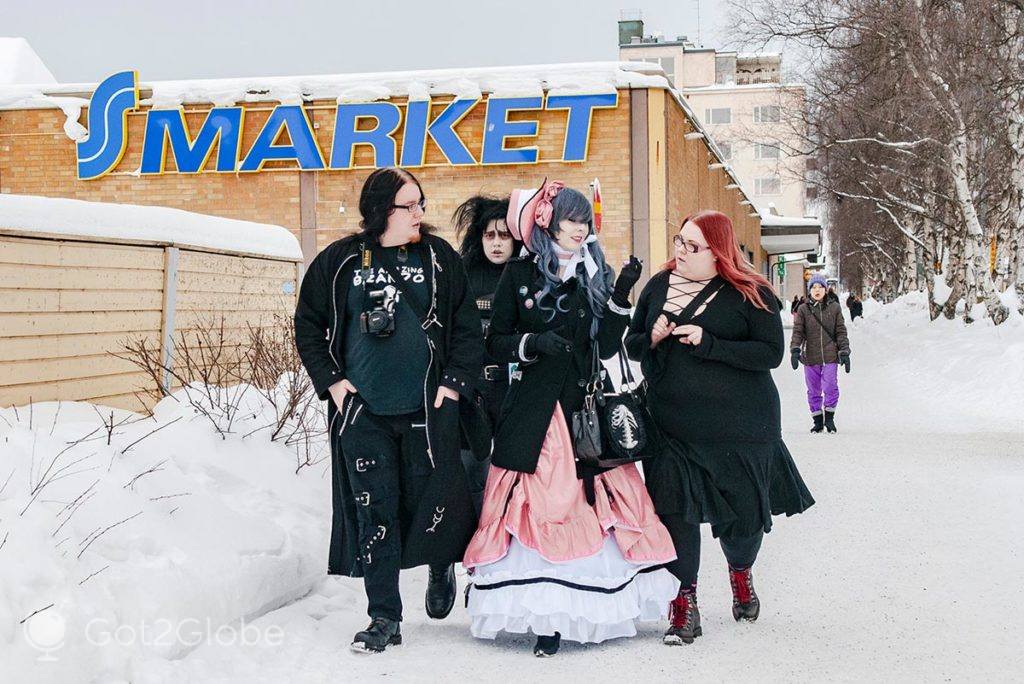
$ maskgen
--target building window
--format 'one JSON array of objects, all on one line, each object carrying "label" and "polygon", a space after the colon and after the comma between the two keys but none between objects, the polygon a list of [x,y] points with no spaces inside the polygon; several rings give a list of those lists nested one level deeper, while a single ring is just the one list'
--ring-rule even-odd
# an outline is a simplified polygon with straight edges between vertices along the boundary
[{"label": "building window", "polygon": [[731,108],[707,108],[705,111],[705,121],[709,124],[731,124]]},{"label": "building window", "polygon": [[780,150],[778,146],[769,144],[757,143],[755,146],[755,159],[763,160],[768,159],[780,159]]},{"label": "building window", "polygon": [[675,57],[662,57],[657,60],[665,72],[671,84],[675,85],[674,76],[674,67]]},{"label": "building window", "polygon": [[754,106],[754,123],[779,123],[781,120],[781,111],[779,105]]},{"label": "building window", "polygon": [[732,144],[728,142],[717,142],[718,146],[722,154],[722,160],[731,160],[733,153]]},{"label": "building window", "polygon": [[807,186],[805,193],[806,200],[810,201],[814,201],[818,199],[818,186]]},{"label": "building window", "polygon": [[755,179],[755,194],[764,196],[781,195],[781,180],[779,176],[769,176]]}]

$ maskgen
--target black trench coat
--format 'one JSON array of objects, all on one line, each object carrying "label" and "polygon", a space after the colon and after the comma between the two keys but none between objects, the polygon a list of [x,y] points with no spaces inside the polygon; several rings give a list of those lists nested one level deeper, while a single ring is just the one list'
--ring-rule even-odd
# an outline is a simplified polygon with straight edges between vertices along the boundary
[{"label": "black trench coat", "polygon": [[[482,367],[483,344],[480,319],[460,257],[445,240],[426,233],[418,245],[423,264],[430,264],[428,281],[438,325],[431,325],[427,331],[432,354],[423,388],[430,456],[434,469],[418,509],[409,520],[401,520],[403,530],[402,567],[459,562],[477,523],[459,452],[460,425],[470,445],[485,456],[490,444],[489,426],[477,400],[475,384]],[[320,399],[328,402],[328,421],[333,473],[332,484],[333,516],[328,568],[330,574],[362,576],[363,572],[358,552],[358,531],[354,498],[350,487],[337,427],[338,410],[330,396],[329,387],[345,377],[343,344],[347,294],[366,238],[358,234],[332,243],[313,260],[302,282],[294,319],[296,347]],[[442,384],[460,393],[459,411],[450,410],[447,400],[439,411],[432,406],[438,387]],[[435,513],[443,510],[442,521],[435,525]]]},{"label": "black trench coat", "polygon": [[[512,381],[497,420],[491,464],[510,470],[533,474],[557,401],[561,406],[570,427],[572,413],[582,407],[592,366],[594,347],[589,335],[593,315],[576,277],[561,285],[555,291],[556,296],[566,294],[563,306],[568,312],[557,312],[552,322],[545,321],[546,315],[536,303],[536,294],[543,286],[543,278],[532,256],[508,263],[498,284],[486,343],[487,353],[502,362],[519,362],[520,379]],[[574,350],[551,356],[542,354],[532,363],[524,362],[520,354],[523,335],[542,332],[558,329],[561,336],[572,341]],[[608,305],[604,310],[597,337],[602,359],[611,358],[619,350],[622,338],[629,321],[628,313],[616,313]],[[551,300],[549,296],[544,306],[550,306]],[[588,474],[577,470],[581,477]]]}]

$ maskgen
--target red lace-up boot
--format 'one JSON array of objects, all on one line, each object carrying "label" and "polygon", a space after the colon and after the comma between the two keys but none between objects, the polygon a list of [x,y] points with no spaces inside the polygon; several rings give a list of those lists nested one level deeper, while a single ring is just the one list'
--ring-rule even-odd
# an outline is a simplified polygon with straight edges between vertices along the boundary
[{"label": "red lace-up boot", "polygon": [[663,638],[663,643],[667,645],[680,645],[693,643],[694,639],[702,634],[699,609],[697,603],[695,590],[691,589],[681,589],[676,598],[670,602],[669,611],[670,625]]},{"label": "red lace-up boot", "polygon": [[732,615],[736,621],[745,620],[751,623],[758,618],[760,606],[759,600],[753,585],[751,569],[737,570],[730,567],[729,574],[733,597]]}]

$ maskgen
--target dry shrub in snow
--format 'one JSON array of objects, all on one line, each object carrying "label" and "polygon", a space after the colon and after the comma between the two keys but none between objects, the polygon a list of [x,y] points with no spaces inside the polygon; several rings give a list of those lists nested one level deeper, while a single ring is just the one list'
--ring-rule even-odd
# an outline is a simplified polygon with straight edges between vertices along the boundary
[{"label": "dry shrub in snow", "polygon": [[296,455],[296,470],[318,463],[328,456],[327,446],[323,438],[326,433],[326,414],[301,363],[294,341],[291,317],[276,314],[268,325],[250,325],[242,332],[226,328],[223,317],[206,319],[188,330],[180,331],[174,339],[169,359],[165,362],[161,350],[142,338],[129,338],[115,356],[129,361],[148,374],[150,381],[146,394],[151,404],[165,397],[182,398],[190,404],[195,414],[203,416],[223,438],[233,434],[244,438],[266,435],[270,441],[285,444]]}]

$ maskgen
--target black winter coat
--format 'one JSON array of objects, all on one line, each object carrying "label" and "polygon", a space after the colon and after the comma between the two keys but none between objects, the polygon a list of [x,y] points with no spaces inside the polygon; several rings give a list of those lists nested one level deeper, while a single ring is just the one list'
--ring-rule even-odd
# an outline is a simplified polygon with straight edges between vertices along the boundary
[{"label": "black winter coat", "polygon": [[[521,378],[512,382],[501,409],[495,429],[492,463],[502,468],[533,474],[557,402],[561,404],[567,423],[571,424],[571,415],[582,407],[586,385],[592,370],[594,347],[589,335],[593,315],[584,293],[580,292],[578,279],[572,278],[554,290],[555,297],[566,294],[563,306],[568,312],[557,311],[550,323],[537,303],[536,296],[543,286],[543,278],[532,256],[508,263],[498,284],[486,346],[489,355],[503,362],[518,362]],[[628,312],[616,312],[610,302],[604,310],[597,338],[602,359],[611,358],[619,350],[623,334],[629,321]],[[539,355],[534,362],[525,361],[521,353],[524,335],[541,333],[554,329],[573,343],[573,351],[550,355]],[[553,298],[547,297],[544,306],[550,306]]]},{"label": "black winter coat", "polygon": [[[458,450],[458,424],[439,424],[458,420],[476,450],[490,447],[486,421],[476,400],[475,383],[482,366],[483,343],[479,315],[459,256],[445,240],[426,233],[417,245],[428,276],[428,291],[432,291],[433,313],[439,323],[426,329],[432,356],[423,388],[430,459],[435,469],[418,509],[411,516],[403,543],[402,568],[431,563],[447,563],[459,561],[477,524]],[[334,242],[316,256],[303,278],[294,319],[296,347],[319,398],[328,402],[328,431],[332,455],[333,519],[328,568],[330,574],[361,576],[355,503],[348,480],[343,454],[334,425],[338,411],[328,389],[346,376],[343,351],[346,302],[354,270],[359,268],[364,236],[358,234]],[[442,384],[460,393],[459,416],[451,421],[441,420],[440,415],[453,416],[453,412],[433,409],[437,388]],[[447,528],[438,526],[428,537],[425,532],[431,525],[435,507],[445,507]]]}]

